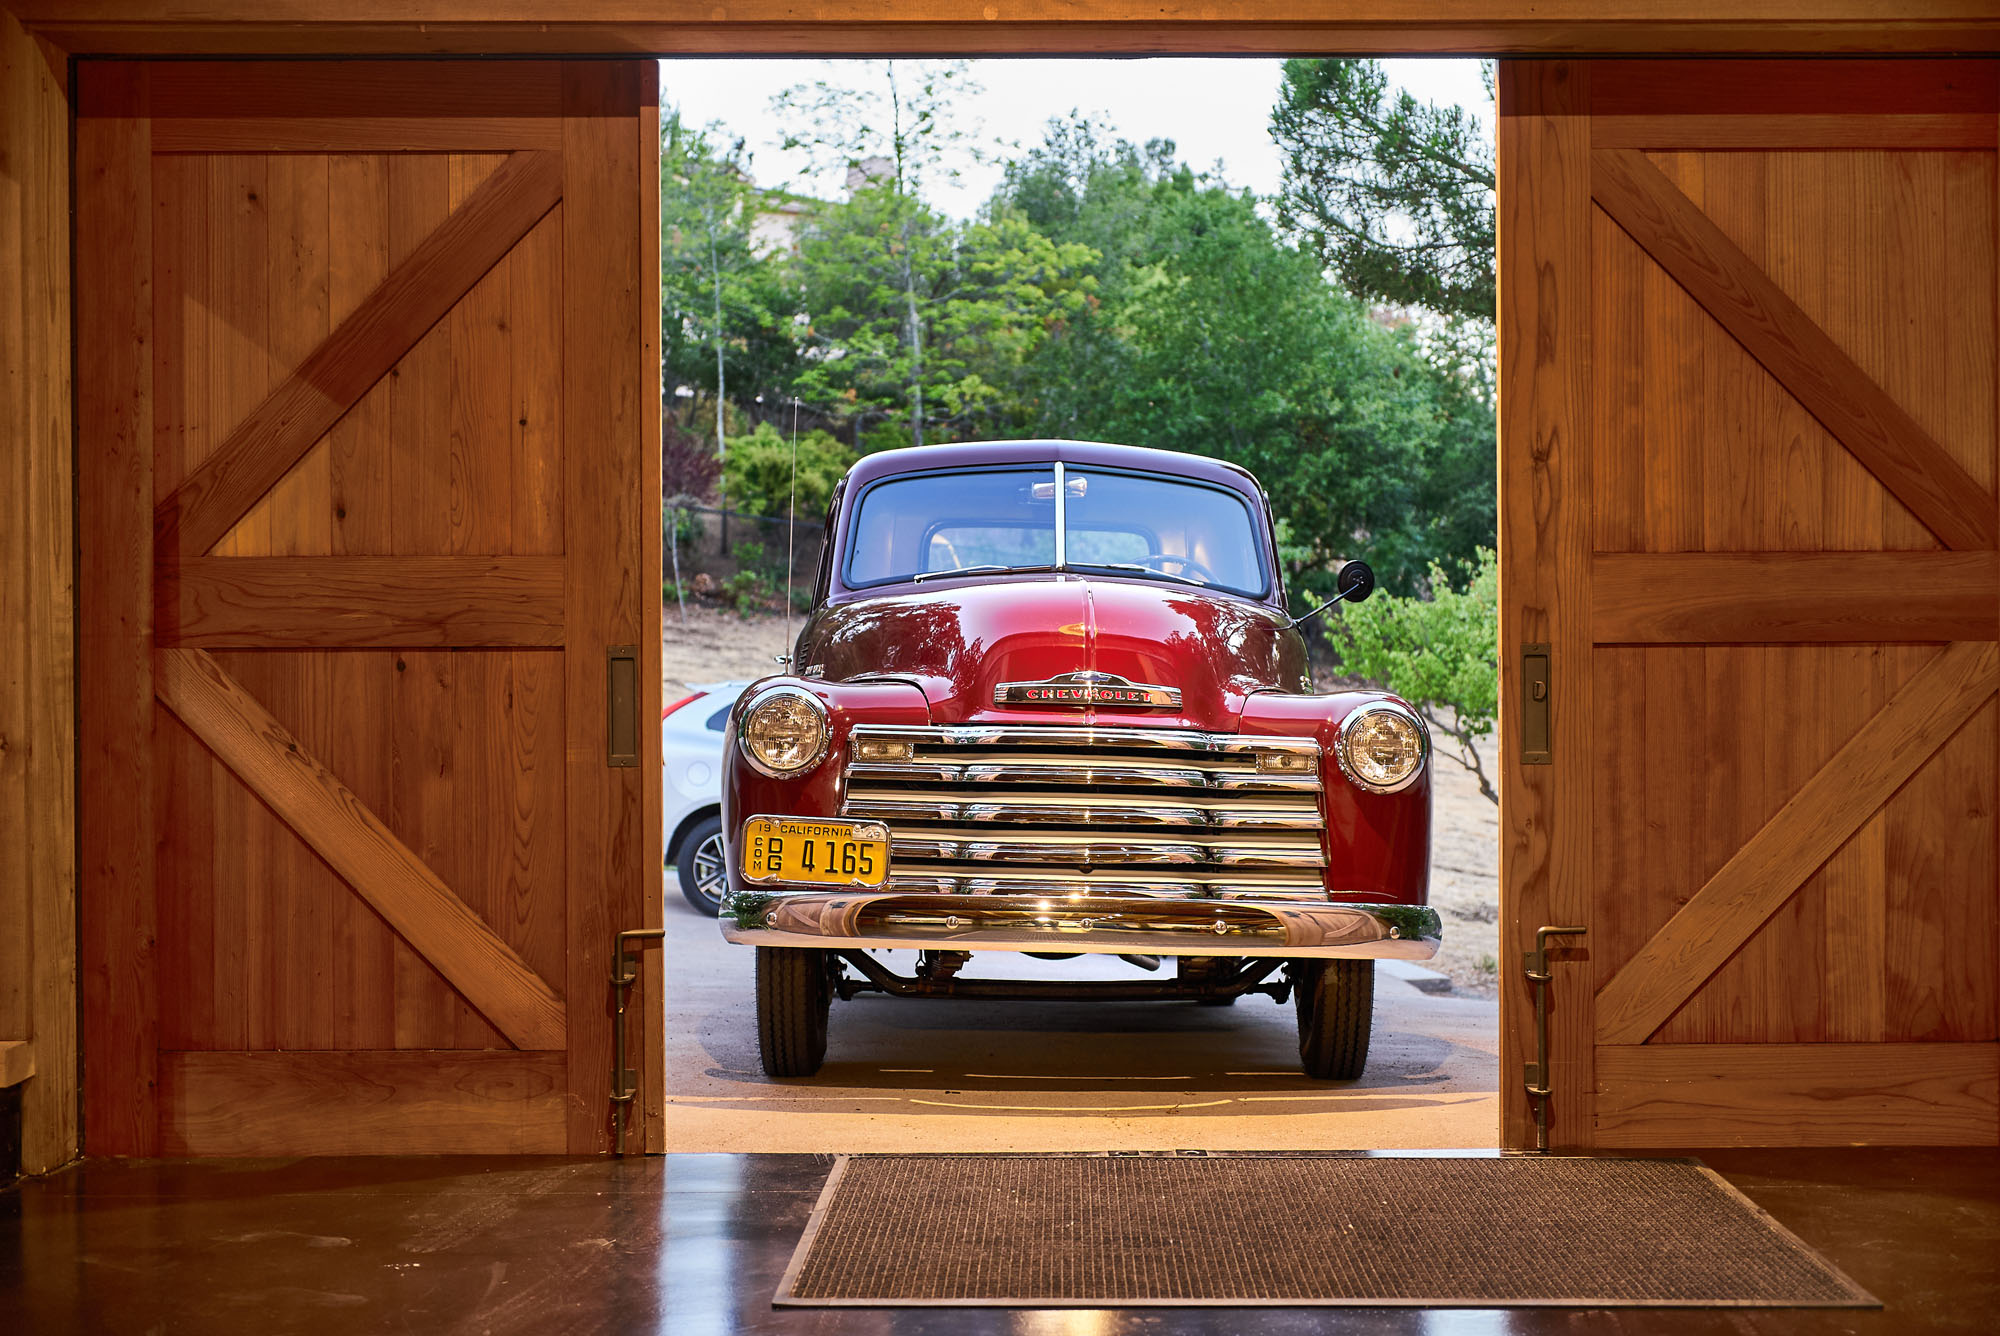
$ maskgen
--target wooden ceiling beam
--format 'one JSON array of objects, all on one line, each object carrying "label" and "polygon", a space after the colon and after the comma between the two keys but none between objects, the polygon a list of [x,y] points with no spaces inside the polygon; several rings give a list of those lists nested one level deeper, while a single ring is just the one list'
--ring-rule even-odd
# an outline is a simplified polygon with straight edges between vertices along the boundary
[{"label": "wooden ceiling beam", "polygon": [[1442,6],[1427,0],[1243,0],[1201,5],[1124,0],[672,0],[283,0],[16,0],[7,7],[31,30],[74,54],[676,54],[967,55],[1092,54],[1597,54],[1706,53],[1779,54],[1979,53],[2000,50],[2000,19],[1989,0],[1657,0],[1465,0]]}]

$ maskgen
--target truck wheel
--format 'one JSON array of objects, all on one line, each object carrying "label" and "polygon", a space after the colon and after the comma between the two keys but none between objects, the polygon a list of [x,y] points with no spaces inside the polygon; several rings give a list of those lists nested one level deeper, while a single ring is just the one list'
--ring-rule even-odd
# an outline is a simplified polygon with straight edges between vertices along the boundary
[{"label": "truck wheel", "polygon": [[827,1043],[829,1013],[832,995],[826,951],[762,946],[756,948],[757,1018],[760,1058],[765,1074],[774,1077],[810,1077],[822,1066]]},{"label": "truck wheel", "polygon": [[694,825],[679,843],[673,857],[684,898],[691,907],[709,917],[717,917],[726,883],[721,821],[719,817],[707,817]]},{"label": "truck wheel", "polygon": [[1366,1064],[1371,1034],[1375,967],[1372,959],[1301,960],[1293,965],[1300,1055],[1305,1076],[1320,1080],[1352,1080],[1361,1077]]}]

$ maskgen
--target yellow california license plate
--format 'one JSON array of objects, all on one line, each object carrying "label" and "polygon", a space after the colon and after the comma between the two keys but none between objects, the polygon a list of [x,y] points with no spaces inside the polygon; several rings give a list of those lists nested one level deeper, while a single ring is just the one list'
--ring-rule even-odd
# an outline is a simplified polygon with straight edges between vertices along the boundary
[{"label": "yellow california license plate", "polygon": [[745,822],[742,842],[744,879],[753,882],[781,882],[841,886],[878,887],[886,881],[889,861],[888,831],[883,824],[772,817],[754,817]]}]

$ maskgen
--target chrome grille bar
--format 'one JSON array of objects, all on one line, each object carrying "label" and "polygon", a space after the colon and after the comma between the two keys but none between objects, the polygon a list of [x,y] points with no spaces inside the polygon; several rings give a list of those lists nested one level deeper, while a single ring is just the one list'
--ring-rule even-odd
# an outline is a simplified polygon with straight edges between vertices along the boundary
[{"label": "chrome grille bar", "polygon": [[980,726],[936,728],[862,726],[850,736],[843,815],[886,822],[892,837],[892,888],[915,892],[1055,895],[1112,894],[1207,898],[1323,899],[1319,748],[1311,739],[1250,737],[1155,729]]}]

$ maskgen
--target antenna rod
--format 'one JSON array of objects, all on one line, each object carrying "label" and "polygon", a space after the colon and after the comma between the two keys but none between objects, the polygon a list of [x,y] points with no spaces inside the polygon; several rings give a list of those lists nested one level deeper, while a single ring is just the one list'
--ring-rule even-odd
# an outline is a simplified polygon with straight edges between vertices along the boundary
[{"label": "antenna rod", "polygon": [[790,630],[790,615],[792,608],[792,587],[795,559],[796,513],[796,484],[800,399],[794,394],[794,409],[791,438],[791,476],[788,500],[787,529],[787,555],[783,613],[785,639],[781,657],[787,668],[794,669],[798,666],[792,663],[793,645]]}]

